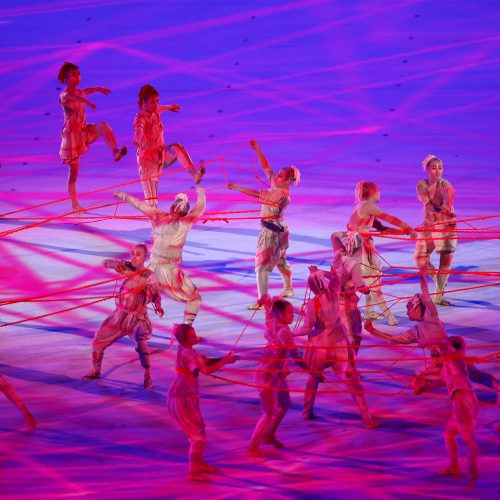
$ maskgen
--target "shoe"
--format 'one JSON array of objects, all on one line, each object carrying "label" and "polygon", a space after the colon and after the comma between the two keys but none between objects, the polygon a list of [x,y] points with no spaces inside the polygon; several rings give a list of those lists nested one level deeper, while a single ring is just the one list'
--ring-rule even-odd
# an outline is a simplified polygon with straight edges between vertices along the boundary
[{"label": "shoe", "polygon": [[100,377],[100,373],[90,372],[82,377],[82,380],[90,380],[99,379]]},{"label": "shoe", "polygon": [[250,305],[246,308],[249,310],[262,310],[263,308],[263,306],[262,306],[257,303]]},{"label": "shoe", "polygon": [[445,306],[451,306],[453,305],[452,302],[447,299],[443,297],[440,297],[440,299],[434,301],[436,305]]},{"label": "shoe", "polygon": [[127,154],[128,151],[126,146],[125,148],[125,146],[120,149],[115,149],[113,152],[114,159],[116,162],[118,161]]},{"label": "shoe", "polygon": [[284,287],[281,293],[282,296],[285,297],[293,297],[294,295],[294,291],[293,287]]},{"label": "shoe", "polygon": [[363,314],[363,319],[368,320],[370,319],[373,320],[379,319],[379,316],[375,311],[371,310],[365,310],[365,312]]},{"label": "shoe", "polygon": [[392,313],[387,315],[387,322],[389,326],[395,326],[399,324],[399,322],[395,316]]}]

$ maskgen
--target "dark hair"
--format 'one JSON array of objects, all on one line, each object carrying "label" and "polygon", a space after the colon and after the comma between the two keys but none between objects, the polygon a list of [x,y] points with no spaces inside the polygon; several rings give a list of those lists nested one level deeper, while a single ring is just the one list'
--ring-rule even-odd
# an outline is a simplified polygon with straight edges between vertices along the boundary
[{"label": "dark hair", "polygon": [[146,84],[140,88],[138,96],[138,105],[141,110],[145,101],[150,97],[155,95],[159,96],[159,94],[157,90],[152,86],[150,84]]},{"label": "dark hair", "polygon": [[271,309],[271,313],[276,316],[283,313],[288,306],[292,306],[293,307],[291,303],[289,301],[282,299],[278,299],[273,302]]},{"label": "dark hair", "polygon": [[58,76],[58,81],[62,83],[64,83],[65,80],[69,71],[72,70],[79,70],[78,66],[72,63],[68,62],[64,62],[59,71]]},{"label": "dark hair", "polygon": [[142,248],[146,256],[147,254],[148,256],[149,250],[148,252],[148,247],[144,244],[142,243],[140,243],[135,245],[135,248],[139,247]]}]

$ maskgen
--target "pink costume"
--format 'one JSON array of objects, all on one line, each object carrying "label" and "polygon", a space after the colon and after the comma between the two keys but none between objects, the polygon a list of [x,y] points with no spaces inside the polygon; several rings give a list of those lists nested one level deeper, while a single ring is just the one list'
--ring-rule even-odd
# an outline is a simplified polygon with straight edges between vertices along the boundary
[{"label": "pink costume", "polygon": [[177,301],[186,302],[184,317],[184,323],[192,324],[201,306],[201,297],[197,288],[188,275],[180,267],[182,260],[182,251],[190,229],[204,212],[206,205],[205,189],[197,185],[197,199],[195,207],[186,215],[182,217],[175,217],[132,196],[126,194],[124,199],[132,206],[150,217],[153,225],[153,248],[148,266],[155,274],[161,289],[172,299]]},{"label": "pink costume", "polygon": [[266,330],[265,337],[268,341],[256,369],[255,382],[258,388],[262,414],[257,423],[253,433],[250,446],[250,450],[258,448],[262,441],[271,443],[279,447],[283,446],[275,439],[275,432],[291,405],[291,401],[286,378],[289,373],[287,360],[290,356],[294,358],[296,364],[306,369],[307,367],[301,358],[296,348],[292,334],[288,325],[278,323],[271,311],[271,303],[266,303]]},{"label": "pink costume", "polygon": [[179,158],[183,166],[187,167],[190,172],[194,175],[194,167],[192,161],[187,152],[181,144],[174,144],[167,146],[164,143],[163,131],[164,129],[159,112],[152,112],[142,109],[136,115],[134,121],[134,145],[138,147],[136,155],[138,165],[138,169],[146,201],[151,205],[156,207],[158,202],[158,190],[159,176],[164,168],[166,168],[172,164]]},{"label": "pink costume", "polygon": [[[354,400],[358,406],[365,422],[371,420],[355,364],[355,354],[351,347],[339,315],[339,281],[336,274],[318,271],[311,274],[308,282],[315,295],[307,304],[303,325],[294,335],[308,335],[304,359],[310,369],[309,378],[307,382],[304,397],[304,419],[315,419],[313,408],[316,396],[316,392],[324,370],[330,368],[346,383]],[[312,283],[316,283],[313,290]]]},{"label": "pink costume", "polygon": [[126,277],[115,300],[116,307],[112,314],[106,318],[95,335],[92,343],[93,349],[93,368],[92,372],[96,375],[100,374],[102,361],[105,349],[121,338],[127,335],[134,338],[141,365],[145,368],[150,368],[149,351],[147,343],[152,334],[152,326],[148,315],[147,304],[151,302],[157,307],[161,306],[161,298],[159,292],[159,288],[154,275],[151,271],[145,269],[141,272],[136,272],[131,262],[109,259],[104,262],[105,267],[116,269],[120,265],[126,264],[133,275]]},{"label": "pink costume", "polygon": [[[88,149],[89,144],[93,143],[99,136],[95,125],[86,122],[86,104],[82,102],[72,101],[68,101],[67,97],[69,93],[67,89],[60,93],[59,101],[62,106],[64,118],[64,122],[62,130],[62,140],[59,152],[59,156],[63,163],[69,163],[79,159]],[[75,89],[75,95],[79,97],[86,98],[88,94],[83,90]]]},{"label": "pink costume", "polygon": [[292,290],[292,273],[291,268],[286,258],[286,254],[289,244],[289,229],[283,218],[285,210],[290,201],[289,189],[276,187],[274,181],[275,173],[270,171],[268,178],[271,183],[271,188],[267,190],[260,190],[259,195],[262,204],[261,211],[261,226],[258,239],[255,263],[255,269],[257,277],[257,285],[259,297],[267,293],[269,286],[269,276],[276,266],[283,279],[285,290]]},{"label": "pink costume", "polygon": [[[442,377],[447,387],[448,394],[451,404],[451,414],[445,429],[444,437],[450,458],[452,469],[458,470],[458,451],[456,437],[459,433],[469,450],[469,473],[472,481],[478,477],[477,467],[478,447],[475,436],[475,431],[478,409],[478,401],[474,390],[469,380],[468,366],[463,355],[459,354],[460,348],[454,347],[454,343],[458,340],[464,353],[465,340],[461,337],[449,337],[438,343],[440,352],[443,357],[441,361]],[[429,340],[421,345],[429,345]]]},{"label": "pink costume", "polygon": [[340,247],[334,249],[334,258],[332,264],[332,270],[337,276],[340,282],[340,288],[339,305],[340,317],[350,344],[357,355],[362,339],[362,317],[357,305],[360,299],[355,292],[355,288],[360,288],[364,286],[364,282],[362,278],[361,264],[359,259],[345,255],[345,249],[339,240]]},{"label": "pink costume", "polygon": [[344,242],[345,247],[349,255],[354,255],[361,250],[361,259],[362,272],[364,277],[365,285],[369,287],[374,287],[366,297],[366,314],[369,318],[373,310],[373,306],[377,305],[385,316],[396,325],[397,323],[386,302],[380,286],[381,282],[382,265],[378,254],[373,243],[373,239],[368,233],[373,226],[376,220],[374,216],[361,216],[360,213],[363,206],[368,202],[363,200],[357,203],[349,221],[347,225],[348,232]]},{"label": "pink costume", "polygon": [[179,345],[176,364],[176,373],[174,381],[169,391],[168,404],[168,410],[170,415],[179,425],[187,435],[190,443],[189,459],[191,466],[196,467],[204,464],[203,457],[203,451],[206,444],[205,425],[203,418],[200,411],[199,398],[199,390],[198,375],[200,370],[206,363],[206,358],[190,347]]}]

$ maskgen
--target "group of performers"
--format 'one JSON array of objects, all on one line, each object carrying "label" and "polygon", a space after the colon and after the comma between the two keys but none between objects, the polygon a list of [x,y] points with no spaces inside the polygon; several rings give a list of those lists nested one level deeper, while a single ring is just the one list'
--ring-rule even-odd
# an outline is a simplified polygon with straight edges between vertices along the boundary
[{"label": "group of performers", "polygon": [[[413,385],[417,394],[441,385],[447,385],[451,406],[451,416],[444,435],[451,463],[443,473],[460,474],[456,437],[459,433],[469,450],[469,479],[472,486],[478,477],[477,461],[478,449],[474,434],[478,401],[469,379],[499,390],[496,379],[466,361],[463,337],[448,337],[438,315],[437,306],[451,306],[444,293],[457,241],[455,229],[454,188],[443,177],[443,162],[433,154],[425,158],[423,164],[427,177],[417,184],[417,194],[424,207],[424,223],[418,230],[379,208],[380,190],[374,182],[360,181],[355,188],[355,206],[345,230],[332,233],[333,259],[331,269],[323,271],[311,265],[307,284],[313,296],[306,304],[302,326],[292,333],[290,327],[296,310],[286,298],[294,297],[291,267],[286,257],[290,232],[283,216],[290,201],[290,187],[300,181],[300,170],[293,165],[274,172],[256,140],[249,142],[270,184],[270,188],[258,191],[234,184],[227,187],[258,199],[261,204],[260,227],[255,262],[257,297],[248,309],[266,311],[265,345],[257,366],[255,384],[258,388],[262,411],[250,441],[248,453],[255,456],[266,456],[263,443],[282,448],[276,432],[291,403],[286,379],[288,374],[287,364],[289,357],[307,373],[303,415],[306,420],[315,419],[314,404],[318,385],[325,380],[325,370],[331,367],[352,395],[367,429],[379,427],[379,422],[371,416],[356,365],[357,354],[362,341],[363,320],[358,305],[358,292],[366,297],[365,329],[376,337],[394,344],[416,343],[423,348],[430,348],[435,363],[413,379]],[[190,230],[206,209],[206,197],[201,182],[205,173],[204,164],[197,168],[182,144],[165,145],[161,115],[163,111],[179,112],[179,104],[160,105],[158,92],[150,85],[143,85],[138,94],[139,111],[134,119],[134,143],[137,148],[137,163],[144,194],[144,201],[118,190],[114,195],[147,216],[153,228],[152,252],[142,243],[133,246],[130,260],[105,260],[104,265],[123,275],[123,283],[115,299],[117,307],[97,331],[92,343],[92,369],[83,379],[99,379],[105,349],[123,336],[133,336],[144,374],[144,388],[151,389],[153,385],[147,341],[153,332],[146,306],[151,303],[156,314],[163,316],[161,293],[185,304],[183,323],[174,325],[173,334],[178,343],[175,378],[169,392],[168,411],[190,440],[189,469],[192,479],[205,479],[205,474],[218,471],[204,461],[203,450],[206,442],[205,427],[199,404],[198,375],[211,373],[239,359],[232,353],[214,360],[201,355],[193,348],[200,340],[193,325],[201,304],[201,293],[181,265],[183,248]],[[66,86],[60,97],[64,118],[60,157],[69,167],[68,190],[74,211],[84,210],[77,200],[76,184],[80,160],[92,142],[102,136],[117,162],[128,152],[125,147],[119,148],[111,129],[107,123],[90,124],[86,122],[85,108],[94,106],[86,97],[93,92],[109,93],[108,89],[98,87],[79,89],[80,73],[76,64],[64,63],[58,77]],[[407,315],[417,325],[395,336],[373,327],[372,320],[385,318],[390,326],[399,323],[386,303],[381,284],[382,265],[373,241],[372,228],[382,234],[405,234],[416,239],[415,261],[420,270],[420,292],[407,302]],[[158,184],[162,170],[177,160],[189,172],[196,186],[196,202],[192,209],[186,194],[178,193],[167,212],[158,207]],[[269,294],[269,276],[276,267],[284,280],[282,293],[273,299]],[[20,408],[28,422],[35,424],[31,416],[0,376],[0,387]],[[293,340],[298,336],[308,336],[303,356]],[[431,266],[430,257],[434,250],[440,257],[438,269]],[[435,281],[436,289],[432,296],[428,289],[427,275]]]}]

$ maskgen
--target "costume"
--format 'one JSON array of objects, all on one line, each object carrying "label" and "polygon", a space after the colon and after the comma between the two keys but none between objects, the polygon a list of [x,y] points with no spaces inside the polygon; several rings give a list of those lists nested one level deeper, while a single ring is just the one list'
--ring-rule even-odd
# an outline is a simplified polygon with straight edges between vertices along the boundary
[{"label": "costume", "polygon": [[96,333],[92,342],[93,350],[93,366],[91,375],[86,378],[97,378],[100,374],[104,350],[122,337],[127,335],[134,339],[141,364],[144,368],[150,368],[149,351],[147,343],[152,334],[152,327],[147,310],[147,304],[151,302],[157,307],[161,307],[161,299],[157,282],[153,272],[145,269],[142,273],[137,273],[131,262],[108,259],[105,263],[105,267],[117,269],[118,266],[128,265],[130,275],[126,276],[115,299],[116,308],[104,321]]},{"label": "costume", "polygon": [[[450,182],[443,179],[438,181],[434,190],[430,192],[430,182],[427,178],[419,182],[416,187],[418,197],[423,203],[424,222],[423,220],[424,231],[415,245],[415,261],[418,266],[427,265],[431,267],[430,256],[434,249],[439,255],[454,254],[457,244],[457,238],[454,208],[453,206],[455,191]],[[435,277],[436,283],[436,295],[435,300],[439,303],[449,304],[442,297],[449,275],[448,273],[440,273]]]},{"label": "costume", "polygon": [[271,171],[268,178],[271,183],[271,188],[267,190],[260,190],[259,195],[262,204],[261,211],[261,226],[258,239],[255,262],[255,269],[257,277],[257,285],[259,297],[267,293],[269,286],[269,275],[276,266],[283,279],[285,296],[293,295],[292,282],[292,273],[291,268],[286,258],[286,254],[289,244],[289,229],[283,218],[285,210],[290,201],[289,189],[276,187],[274,180],[276,174]]},{"label": "costume", "polygon": [[348,231],[344,243],[345,247],[349,255],[361,253],[360,259],[365,285],[373,288],[366,297],[366,307],[365,316],[372,319],[377,317],[373,310],[373,306],[377,305],[391,325],[396,325],[398,322],[389,308],[386,302],[380,285],[381,283],[382,264],[374,246],[373,239],[368,233],[373,226],[375,221],[375,216],[361,216],[361,210],[368,201],[360,201],[356,205],[347,226]]},{"label": "costume", "polygon": [[177,217],[151,206],[147,203],[125,194],[120,195],[131,205],[151,218],[153,226],[153,246],[148,266],[155,274],[162,291],[174,300],[186,303],[184,323],[192,324],[201,306],[201,297],[197,288],[187,273],[180,268],[182,260],[182,251],[190,229],[196,221],[204,212],[206,205],[205,189],[197,185],[197,199],[195,207],[185,216]]},{"label": "costume", "polygon": [[329,368],[345,382],[364,419],[366,426],[372,423],[355,364],[355,352],[351,347],[339,314],[339,298],[340,282],[336,274],[328,272],[329,278],[322,271],[311,273],[308,282],[315,295],[308,303],[306,308],[303,325],[295,335],[308,335],[308,341],[305,350],[304,359],[310,370],[309,376],[304,395],[304,407],[303,414],[305,419],[315,419],[313,408],[316,396],[316,392],[324,370]]},{"label": "costume", "polygon": [[134,144],[138,148],[136,153],[139,175],[140,176],[145,198],[151,206],[157,206],[159,176],[164,168],[166,168],[179,159],[184,166],[194,175],[195,169],[192,161],[184,147],[180,144],[164,145],[163,126],[159,112],[152,112],[142,109],[136,115],[134,121]]},{"label": "costume", "polygon": [[281,325],[277,326],[274,320],[266,322],[272,329],[266,333],[269,339],[256,369],[255,382],[259,390],[259,397],[262,411],[262,415],[257,423],[251,440],[253,447],[258,447],[262,440],[277,443],[274,435],[279,424],[284,417],[291,405],[291,401],[286,379],[289,373],[287,358],[291,355],[298,356],[292,334],[288,325]]},{"label": "costume", "polygon": [[455,341],[466,343],[462,337],[450,337],[440,343],[440,349],[442,357],[442,377],[446,384],[451,405],[451,414],[446,426],[444,434],[445,443],[450,457],[452,471],[459,470],[456,437],[459,433],[469,450],[469,474],[472,482],[478,477],[477,465],[478,447],[475,436],[475,431],[478,409],[478,403],[476,395],[470,382],[466,362],[454,345]]},{"label": "costume", "polygon": [[362,339],[362,330],[363,326],[361,314],[357,306],[359,299],[354,289],[364,287],[364,282],[362,278],[361,263],[359,259],[345,255],[340,251],[335,251],[334,258],[332,264],[332,270],[338,277],[340,284],[339,307],[340,318],[350,344],[357,355]]},{"label": "costume", "polygon": [[450,182],[444,179],[438,181],[434,192],[431,197],[429,191],[429,180],[425,179],[418,182],[416,187],[419,197],[425,195],[429,196],[429,200],[423,204],[423,209],[424,219],[423,224],[428,230],[422,233],[422,239],[417,242],[415,250],[415,258],[419,259],[423,258],[428,260],[429,255],[435,250],[437,254],[452,253],[456,250],[457,243],[454,219],[455,215],[453,206],[455,191]]},{"label": "costume", "polygon": [[168,402],[168,411],[171,416],[179,425],[187,435],[190,443],[189,459],[191,468],[195,468],[204,464],[203,455],[203,451],[206,444],[205,424],[200,411],[199,399],[198,374],[200,370],[206,363],[206,358],[190,347],[180,345],[177,354],[175,379],[169,391]]},{"label": "costume", "polygon": [[[60,93],[59,101],[63,110],[64,123],[62,130],[62,140],[59,152],[59,156],[63,163],[69,163],[79,159],[89,148],[89,144],[93,143],[99,136],[95,124],[90,124],[86,122],[86,104],[83,102],[71,101],[67,99],[71,92],[66,89]],[[75,88],[74,95],[83,98],[87,98],[87,93],[83,90]]]}]

